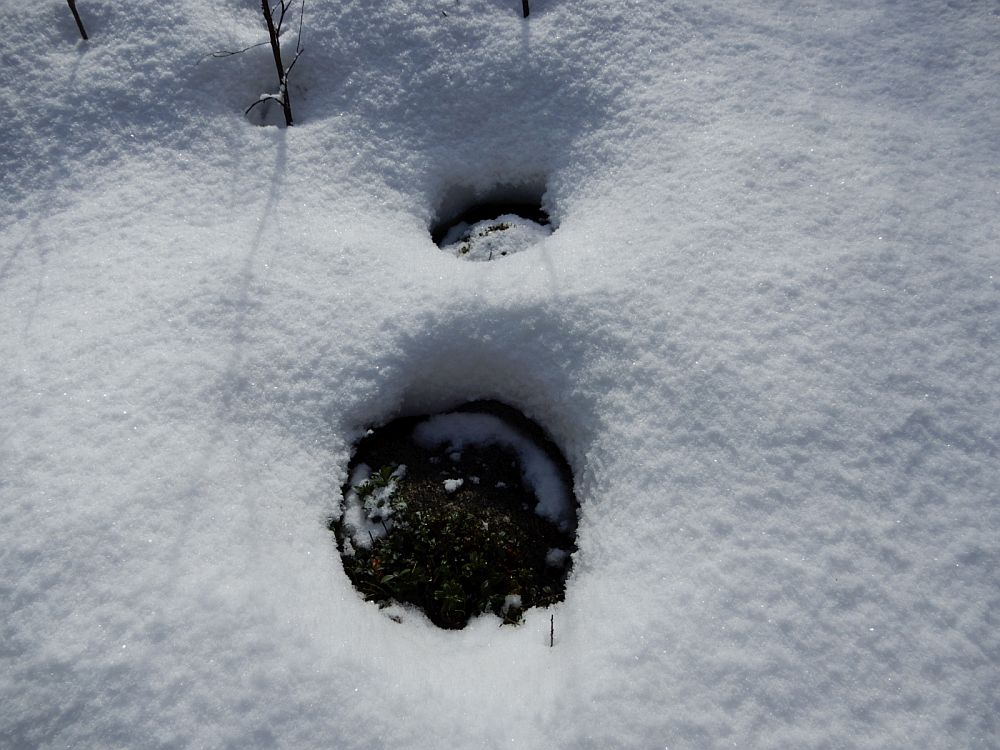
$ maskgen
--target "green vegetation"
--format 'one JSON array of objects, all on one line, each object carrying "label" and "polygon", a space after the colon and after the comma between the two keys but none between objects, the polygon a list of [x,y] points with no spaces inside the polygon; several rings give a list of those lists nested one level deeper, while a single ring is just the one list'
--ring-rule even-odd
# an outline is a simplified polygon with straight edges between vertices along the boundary
[{"label": "green vegetation", "polygon": [[[471,618],[491,611],[506,624],[518,624],[527,609],[562,601],[576,538],[573,529],[561,527],[536,513],[538,498],[523,476],[520,456],[512,448],[498,444],[417,444],[413,432],[427,417],[402,417],[368,433],[357,445],[348,475],[364,467],[379,467],[376,471],[364,470],[368,478],[343,487],[343,510],[331,524],[347,576],[365,599],[387,606],[394,601],[420,608],[434,624],[447,629],[462,629]],[[496,402],[472,402],[463,409],[500,419],[545,450],[558,467],[561,458],[540,429],[516,411]],[[568,465],[563,469],[569,483]]]},{"label": "green vegetation", "polygon": [[[524,493],[519,481],[514,489],[482,491],[471,481],[454,491],[448,491],[438,478],[403,479],[393,476],[396,466],[386,465],[353,490],[367,502],[378,487],[396,485],[388,501],[391,519],[383,536],[371,537],[371,546],[356,545],[352,554],[343,555],[346,574],[367,600],[388,604],[391,600],[417,605],[440,628],[462,629],[470,618],[488,611],[498,615],[507,625],[520,622],[523,610],[533,606],[546,606],[563,598],[566,569],[549,563],[545,557],[552,546],[571,547],[572,542],[520,502]],[[512,466],[507,453],[499,457],[505,468]],[[498,501],[496,494],[506,497],[513,502]]]}]

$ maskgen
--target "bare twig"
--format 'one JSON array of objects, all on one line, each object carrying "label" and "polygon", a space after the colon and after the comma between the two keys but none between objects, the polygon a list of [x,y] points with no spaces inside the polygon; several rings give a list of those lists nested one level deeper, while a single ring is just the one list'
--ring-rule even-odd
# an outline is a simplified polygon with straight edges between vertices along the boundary
[{"label": "bare twig", "polygon": [[257,101],[253,103],[245,110],[244,115],[249,114],[250,111],[259,105],[269,101],[275,101],[282,102],[282,99],[280,95],[270,94],[262,94]]},{"label": "bare twig", "polygon": [[[550,648],[554,646],[554,614],[550,616]],[[527,2],[527,0],[524,1]]]},{"label": "bare twig", "polygon": [[88,35],[86,31],[79,13],[77,9],[75,0],[67,0],[68,5],[73,15],[81,37],[85,40],[89,39]]},{"label": "bare twig", "polygon": [[292,69],[302,53],[303,50],[299,49],[296,53],[292,61],[286,69],[285,74],[286,80]]},{"label": "bare twig", "polygon": [[529,0],[522,0],[523,17],[526,18],[528,17],[530,12],[529,5]]},{"label": "bare twig", "polygon": [[269,44],[269,40],[247,46],[239,50],[229,51],[231,50],[220,50],[206,54],[201,59],[203,60],[209,57],[216,58],[223,58],[242,54],[252,49]]},{"label": "bare twig", "polygon": [[[214,58],[224,58],[241,54],[260,46],[270,45],[279,83],[278,93],[263,94],[246,109],[243,114],[248,114],[256,107],[266,102],[275,101],[281,103],[286,126],[294,125],[288,89],[288,77],[304,50],[302,46],[302,35],[305,0],[301,0],[299,24],[294,57],[287,67],[283,63],[280,44],[280,37],[282,33],[282,25],[287,12],[295,0],[280,0],[273,8],[268,0],[261,0],[261,8],[268,31],[268,39],[237,50],[219,50],[206,55],[200,59]],[[277,13],[277,24],[275,20],[275,13]]]},{"label": "bare twig", "polygon": [[279,1],[280,13],[276,26],[276,30],[279,36],[280,35],[283,22],[288,5],[284,0]]},{"label": "bare twig", "polygon": [[300,13],[300,17],[298,33],[296,45],[296,51],[300,54],[302,50],[301,43],[302,31],[304,15],[304,10],[305,0],[301,0]]},{"label": "bare twig", "polygon": [[[274,21],[268,0],[261,0],[261,6],[267,28],[273,56],[279,81],[279,94],[287,127],[291,126],[293,121],[289,98],[286,91],[286,80],[285,70],[282,60],[277,28]],[[281,15],[279,19],[279,25],[283,18],[286,6],[281,2]]]},{"label": "bare twig", "polygon": [[261,6],[267,28],[273,56],[279,81],[279,93],[270,97],[281,101],[286,127],[294,124],[288,90],[288,76],[292,68],[297,61],[303,50],[301,43],[302,24],[305,0],[301,2],[299,30],[296,45],[296,53],[290,65],[286,68],[282,61],[279,37],[280,31],[285,15],[294,0],[279,0],[278,7],[280,11],[277,24],[275,24],[271,7],[268,0],[261,0]]}]

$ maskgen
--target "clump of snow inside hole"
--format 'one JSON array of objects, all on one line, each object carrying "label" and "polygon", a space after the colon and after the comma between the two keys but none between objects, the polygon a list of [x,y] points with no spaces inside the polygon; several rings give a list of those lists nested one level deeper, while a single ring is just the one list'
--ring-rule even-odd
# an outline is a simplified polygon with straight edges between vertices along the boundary
[{"label": "clump of snow inside hole", "polygon": [[574,551],[577,508],[568,463],[542,428],[511,407],[492,401],[477,401],[443,414],[400,418],[368,432],[355,449],[339,512],[331,522],[347,576],[365,599],[379,604],[397,622],[420,610],[439,628],[462,629],[470,619],[490,612],[507,624],[517,624],[527,609],[562,601]]},{"label": "clump of snow inside hole", "polygon": [[543,190],[528,187],[509,187],[495,190],[481,199],[470,199],[466,196],[453,197],[442,205],[439,214],[448,217],[431,228],[432,239],[445,252],[465,260],[476,261],[491,261],[526,250],[552,234],[554,228],[542,203]]}]

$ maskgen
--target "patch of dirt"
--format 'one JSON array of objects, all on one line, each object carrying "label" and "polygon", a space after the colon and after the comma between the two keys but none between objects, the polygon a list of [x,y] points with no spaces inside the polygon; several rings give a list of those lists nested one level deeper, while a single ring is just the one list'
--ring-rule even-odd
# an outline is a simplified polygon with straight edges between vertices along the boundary
[{"label": "patch of dirt", "polygon": [[[347,575],[366,599],[386,605],[394,601],[416,605],[440,628],[463,628],[470,618],[491,610],[506,623],[517,623],[525,609],[563,600],[575,533],[561,529],[535,512],[538,499],[525,481],[517,452],[501,445],[466,445],[458,452],[445,443],[424,449],[412,440],[414,428],[427,417],[400,418],[369,433],[358,445],[350,469],[366,464],[373,471],[373,483],[405,464],[405,473],[393,486],[390,522],[379,521],[378,533],[362,536],[362,544],[352,544],[343,517],[332,523]],[[571,488],[568,465],[539,427],[511,408],[497,402],[473,402],[455,411],[489,414],[502,419],[540,447],[553,459]],[[362,484],[343,487],[344,496],[372,491]]]}]

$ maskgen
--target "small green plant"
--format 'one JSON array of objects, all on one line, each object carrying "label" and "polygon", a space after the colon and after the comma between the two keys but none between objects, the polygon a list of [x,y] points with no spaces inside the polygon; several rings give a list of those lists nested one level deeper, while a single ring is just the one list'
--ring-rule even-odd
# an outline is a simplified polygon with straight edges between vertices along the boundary
[{"label": "small green plant", "polygon": [[392,466],[384,466],[378,471],[374,473],[366,480],[354,488],[360,498],[364,498],[372,494],[375,490],[388,487],[394,477],[393,475],[397,468]]}]

